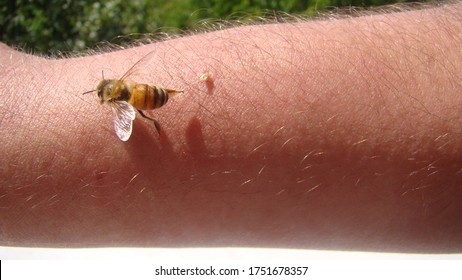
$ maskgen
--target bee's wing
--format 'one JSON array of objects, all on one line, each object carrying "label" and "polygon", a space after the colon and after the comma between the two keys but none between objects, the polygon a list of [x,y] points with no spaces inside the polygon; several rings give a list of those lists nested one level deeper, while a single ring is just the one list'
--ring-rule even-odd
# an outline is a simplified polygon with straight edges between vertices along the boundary
[{"label": "bee's wing", "polygon": [[[154,50],[145,55],[131,66],[123,75],[120,79],[120,80],[124,80],[131,76],[138,76],[142,77],[151,72],[152,72],[152,69],[153,65],[151,65],[153,62],[153,56],[154,58],[157,52]],[[146,73],[141,73],[141,72],[145,72]]]},{"label": "bee's wing", "polygon": [[127,141],[132,133],[132,124],[135,117],[135,112],[133,107],[128,103],[124,101],[114,101],[116,102],[111,102],[111,106],[113,114],[113,118],[114,128],[117,135],[122,141]]}]

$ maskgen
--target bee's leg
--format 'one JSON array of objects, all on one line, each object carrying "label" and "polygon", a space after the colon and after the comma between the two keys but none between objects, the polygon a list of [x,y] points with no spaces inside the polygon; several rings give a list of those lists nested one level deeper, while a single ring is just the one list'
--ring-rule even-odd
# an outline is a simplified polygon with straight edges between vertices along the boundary
[{"label": "bee's leg", "polygon": [[142,110],[137,109],[138,113],[139,112],[141,116],[154,122],[155,127],[156,129],[160,136],[160,132],[161,130],[160,125],[157,120],[154,119],[145,115]]}]

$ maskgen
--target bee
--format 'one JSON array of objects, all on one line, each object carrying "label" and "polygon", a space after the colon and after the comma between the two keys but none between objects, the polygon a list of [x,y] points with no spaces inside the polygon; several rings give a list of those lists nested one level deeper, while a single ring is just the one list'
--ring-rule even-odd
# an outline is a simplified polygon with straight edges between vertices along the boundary
[{"label": "bee", "polygon": [[135,118],[135,108],[141,116],[153,122],[156,129],[159,135],[161,129],[158,121],[153,118],[146,116],[142,110],[151,110],[159,108],[166,104],[169,99],[182,93],[182,90],[169,89],[153,85],[140,83],[126,82],[125,80],[132,74],[142,61],[146,61],[146,56],[137,62],[119,79],[105,79],[102,72],[102,79],[97,86],[95,90],[87,91],[82,94],[90,93],[96,91],[101,104],[107,103],[111,108],[113,119],[114,128],[117,136],[123,141],[127,141],[132,133],[132,125]]}]

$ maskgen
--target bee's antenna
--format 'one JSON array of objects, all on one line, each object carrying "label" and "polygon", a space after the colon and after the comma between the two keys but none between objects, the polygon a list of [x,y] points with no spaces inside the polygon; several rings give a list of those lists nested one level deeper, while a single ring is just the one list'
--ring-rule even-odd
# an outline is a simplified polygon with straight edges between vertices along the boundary
[{"label": "bee's antenna", "polygon": [[89,90],[91,91],[87,91],[81,94],[84,95],[95,91],[97,90]]},{"label": "bee's antenna", "polygon": [[102,78],[104,81],[104,70],[102,70]]}]

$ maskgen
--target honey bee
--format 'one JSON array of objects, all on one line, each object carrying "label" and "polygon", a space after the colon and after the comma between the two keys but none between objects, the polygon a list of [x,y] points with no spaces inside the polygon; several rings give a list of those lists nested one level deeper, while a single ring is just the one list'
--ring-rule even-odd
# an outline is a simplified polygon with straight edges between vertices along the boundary
[{"label": "honey bee", "polygon": [[82,93],[85,94],[96,91],[101,103],[110,105],[113,116],[113,122],[115,131],[120,140],[127,141],[132,133],[132,125],[135,118],[135,108],[141,116],[153,122],[156,129],[159,135],[161,130],[158,121],[153,118],[146,116],[142,110],[152,110],[161,107],[166,104],[169,98],[176,96],[184,92],[180,90],[170,89],[148,84],[127,82],[125,81],[135,70],[141,62],[146,60],[146,56],[137,62],[119,79],[105,79],[102,73],[102,79],[94,90],[89,91]]}]

